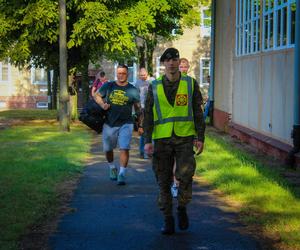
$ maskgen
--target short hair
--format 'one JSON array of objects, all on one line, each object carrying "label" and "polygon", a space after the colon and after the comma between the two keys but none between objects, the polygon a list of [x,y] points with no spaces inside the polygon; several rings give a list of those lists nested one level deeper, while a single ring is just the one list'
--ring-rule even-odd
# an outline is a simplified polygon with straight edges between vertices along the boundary
[{"label": "short hair", "polygon": [[189,64],[189,63],[188,59],[184,58],[180,58],[179,60],[179,64],[182,64],[180,63],[184,62],[188,64]]},{"label": "short hair", "polygon": [[143,70],[144,71],[147,73],[148,73],[147,69],[145,67],[141,67],[139,70],[139,72]]},{"label": "short hair", "polygon": [[100,77],[104,77],[105,76],[105,72],[103,71],[100,72]]},{"label": "short hair", "polygon": [[119,68],[125,68],[127,71],[128,73],[128,66],[124,64],[120,64],[117,66],[117,70]]}]

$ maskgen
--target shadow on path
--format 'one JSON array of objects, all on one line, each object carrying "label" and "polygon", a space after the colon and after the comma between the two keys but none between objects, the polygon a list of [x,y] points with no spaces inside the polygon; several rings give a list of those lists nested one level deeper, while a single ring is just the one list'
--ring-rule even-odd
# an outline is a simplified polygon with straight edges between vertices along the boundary
[{"label": "shadow on path", "polygon": [[60,220],[57,230],[49,239],[50,249],[57,250],[86,250],[115,250],[144,250],[188,250],[237,249],[248,250],[260,249],[257,241],[250,235],[240,233],[244,227],[237,222],[235,213],[223,211],[219,203],[206,187],[202,187],[195,183],[193,187],[193,200],[188,208],[191,227],[184,232],[177,229],[175,234],[171,236],[161,236],[160,231],[163,218],[156,204],[158,190],[151,167],[151,161],[138,159],[138,138],[133,138],[131,156],[127,173],[127,186],[117,186],[115,182],[108,179],[108,168],[100,144],[100,138],[97,137],[92,148],[93,157],[89,161],[71,202],[72,213],[67,214]]}]

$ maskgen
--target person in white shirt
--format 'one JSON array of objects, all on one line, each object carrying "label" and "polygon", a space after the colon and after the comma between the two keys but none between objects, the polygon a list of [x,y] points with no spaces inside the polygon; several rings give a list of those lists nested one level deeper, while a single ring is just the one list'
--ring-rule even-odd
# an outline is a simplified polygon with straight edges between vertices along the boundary
[{"label": "person in white shirt", "polygon": [[[139,73],[139,79],[136,81],[135,86],[139,91],[140,95],[140,100],[142,111],[143,114],[145,106],[145,102],[147,95],[148,89],[150,82],[148,79],[148,73],[146,69],[144,68],[140,68]],[[139,129],[140,137],[139,147],[140,157],[146,159],[150,158],[148,156],[144,151],[144,137],[141,129]]]}]

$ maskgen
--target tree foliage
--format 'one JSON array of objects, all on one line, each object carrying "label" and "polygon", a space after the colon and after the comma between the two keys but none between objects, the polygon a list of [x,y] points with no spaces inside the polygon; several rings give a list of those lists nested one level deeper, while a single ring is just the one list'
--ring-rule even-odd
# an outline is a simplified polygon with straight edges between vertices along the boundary
[{"label": "tree foliage", "polygon": [[144,42],[143,49],[138,51],[141,53],[144,53],[144,55],[140,55],[140,58],[146,57],[143,59],[147,62],[148,70],[152,75],[152,60],[153,52],[158,43],[162,40],[166,41],[176,39],[178,35],[182,35],[185,28],[190,28],[196,25],[200,25],[200,6],[210,6],[210,0],[165,0],[167,8],[165,13],[159,11],[154,13],[155,25],[151,27],[145,32],[143,34],[139,34]]},{"label": "tree foliage", "polygon": [[[69,64],[69,68],[78,67],[86,63],[86,60],[97,61],[102,54],[112,55],[113,53],[126,54],[131,53],[135,50],[134,33],[142,34],[155,25],[154,15],[151,13],[159,10],[163,12],[168,8],[164,0],[160,1],[147,0],[139,1],[109,1],[105,0],[93,1],[84,1],[72,0],[67,2],[67,11],[68,19],[67,23],[68,31]],[[10,58],[10,62],[21,67],[30,62],[38,66],[54,67],[58,62],[58,27],[59,23],[58,14],[58,2],[54,0],[16,1],[0,1],[0,59],[6,58]]]},{"label": "tree foliage", "polygon": [[[184,27],[192,26],[199,23],[199,14],[198,10],[199,4],[208,4],[210,0],[129,0],[125,1],[117,0],[68,0],[67,5],[67,14],[68,64],[69,68],[81,69],[88,61],[97,62],[102,55],[112,58],[133,55],[136,51],[136,36],[142,37],[150,43],[154,41],[154,45],[158,36],[170,39],[172,30],[176,29],[179,34]],[[0,59],[9,58],[14,65],[23,66],[30,62],[38,66],[53,68],[58,65],[58,37],[59,33],[58,0],[1,0],[0,5]]]}]

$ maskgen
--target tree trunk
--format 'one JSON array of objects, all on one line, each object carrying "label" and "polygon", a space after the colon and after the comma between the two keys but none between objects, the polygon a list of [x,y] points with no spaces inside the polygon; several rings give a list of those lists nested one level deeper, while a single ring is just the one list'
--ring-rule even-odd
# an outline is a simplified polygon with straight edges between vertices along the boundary
[{"label": "tree trunk", "polygon": [[150,76],[153,76],[154,71],[153,68],[153,53],[155,48],[157,44],[157,39],[154,35],[153,37],[148,37],[150,38],[145,39],[146,43],[146,57],[148,69],[148,72]]},{"label": "tree trunk", "polygon": [[65,0],[59,0],[59,13],[60,17],[59,34],[59,52],[60,74],[60,84],[59,107],[59,117],[60,127],[61,131],[70,131],[70,120],[69,103],[69,99],[67,77],[67,56],[66,33],[66,4]]},{"label": "tree trunk", "polygon": [[48,110],[52,110],[53,109],[52,102],[52,93],[51,74],[50,72],[52,71],[48,70],[47,71],[47,84],[48,94],[47,92],[48,100]]},{"label": "tree trunk", "polygon": [[83,99],[85,104],[89,99],[90,95],[90,90],[89,85],[90,85],[89,81],[88,68],[89,63],[87,61],[86,64],[84,66],[82,73],[82,83]]},{"label": "tree trunk", "polygon": [[52,91],[52,108],[55,110],[57,110],[57,100],[58,84],[58,71],[56,68],[53,72],[53,76]]},{"label": "tree trunk", "polygon": [[146,64],[145,51],[146,50],[145,45],[143,46],[138,47],[139,64],[139,67],[142,68],[146,68]]},{"label": "tree trunk", "polygon": [[69,76],[69,81],[70,85],[69,88],[70,102],[71,120],[74,121],[78,119],[78,115],[77,104],[78,97],[76,88],[75,75],[76,74]]}]

